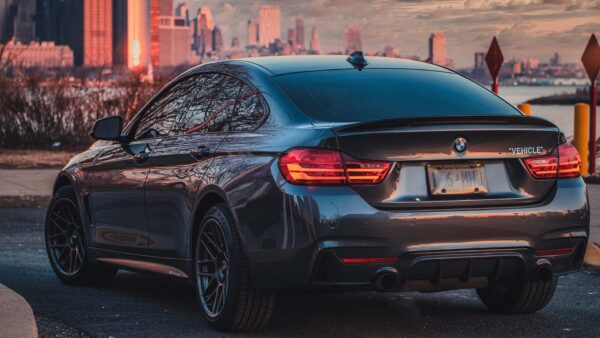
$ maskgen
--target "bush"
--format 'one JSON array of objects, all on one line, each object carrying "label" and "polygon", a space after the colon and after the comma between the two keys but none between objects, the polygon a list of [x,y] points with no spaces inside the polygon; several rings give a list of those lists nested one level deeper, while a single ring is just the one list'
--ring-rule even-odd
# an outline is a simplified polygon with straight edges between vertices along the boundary
[{"label": "bush", "polygon": [[83,148],[88,146],[92,141],[88,134],[95,120],[109,115],[121,115],[127,123],[148,99],[163,85],[165,81],[157,81],[153,84],[142,81],[142,74],[131,74],[118,81],[107,81],[100,76],[95,77],[87,75],[78,80],[71,76],[62,75],[54,79],[43,78],[39,73],[23,74],[12,78],[0,73],[0,148],[22,149],[27,148],[48,148],[53,142],[60,142],[65,148]]}]

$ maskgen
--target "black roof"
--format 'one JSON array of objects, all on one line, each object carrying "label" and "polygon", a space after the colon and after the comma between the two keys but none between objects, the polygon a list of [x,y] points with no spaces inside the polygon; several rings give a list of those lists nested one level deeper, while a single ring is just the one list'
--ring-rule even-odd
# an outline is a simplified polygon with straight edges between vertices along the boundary
[{"label": "black roof", "polygon": [[[304,56],[277,56],[259,57],[239,59],[235,60],[245,62],[252,63],[261,67],[274,75],[311,71],[315,71],[341,69],[354,69],[354,67],[346,60],[347,56],[337,55],[306,55]],[[449,72],[448,70],[442,67],[423,62],[404,59],[381,57],[371,57],[367,56],[368,66],[364,69],[410,69]]]}]

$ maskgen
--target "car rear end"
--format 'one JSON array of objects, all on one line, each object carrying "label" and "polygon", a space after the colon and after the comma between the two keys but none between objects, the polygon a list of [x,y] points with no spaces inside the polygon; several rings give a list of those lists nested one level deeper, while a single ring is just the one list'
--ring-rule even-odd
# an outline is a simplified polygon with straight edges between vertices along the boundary
[{"label": "car rear end", "polygon": [[[556,126],[546,120],[524,116],[495,95],[454,73],[404,69],[370,69],[361,70],[338,70],[276,76],[275,81],[312,120],[315,128],[330,129],[338,147],[293,147],[279,157],[276,174],[286,182],[280,186],[284,201],[283,220],[289,238],[280,255],[281,286],[322,285],[367,286],[386,291],[395,290],[433,291],[461,288],[484,288],[500,281],[550,279],[554,276],[576,271],[582,263],[589,230],[589,209],[585,184],[581,178],[579,155]],[[302,233],[293,231],[301,223]]]}]

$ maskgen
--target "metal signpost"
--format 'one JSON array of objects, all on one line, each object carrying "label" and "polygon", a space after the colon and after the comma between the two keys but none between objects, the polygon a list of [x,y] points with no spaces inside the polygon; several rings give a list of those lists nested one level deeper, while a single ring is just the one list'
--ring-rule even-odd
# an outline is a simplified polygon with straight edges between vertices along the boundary
[{"label": "metal signpost", "polygon": [[487,65],[493,80],[492,87],[492,91],[498,95],[498,75],[502,65],[503,61],[503,56],[501,50],[497,41],[496,37],[494,36],[486,56],[485,59]]},{"label": "metal signpost", "polygon": [[596,172],[596,122],[597,100],[597,77],[600,70],[600,46],[594,34],[592,34],[581,58],[584,67],[591,82],[590,91],[590,103],[589,146],[589,175],[594,175]]}]

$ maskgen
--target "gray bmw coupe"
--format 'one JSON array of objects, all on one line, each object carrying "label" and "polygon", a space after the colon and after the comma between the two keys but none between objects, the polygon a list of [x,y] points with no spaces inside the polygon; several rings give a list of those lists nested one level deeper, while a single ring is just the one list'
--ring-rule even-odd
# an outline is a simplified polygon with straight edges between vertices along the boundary
[{"label": "gray bmw coupe", "polygon": [[542,309],[553,297],[559,276],[578,270],[583,260],[590,221],[586,187],[580,175],[580,156],[555,125],[543,119],[525,116],[490,91],[452,71],[430,64],[390,58],[363,57],[361,52],[347,56],[268,57],[223,61],[194,67],[165,86],[125,127],[119,116],[98,120],[90,134],[97,142],[70,161],[58,175],[47,214],[45,236],[49,260],[57,276],[67,284],[91,284],[109,281],[119,269],[154,272],[188,280],[194,285],[203,316],[218,330],[250,330],[265,327],[272,312],[277,290],[308,288],[425,292],[473,288],[489,310],[505,313],[530,313]]}]

